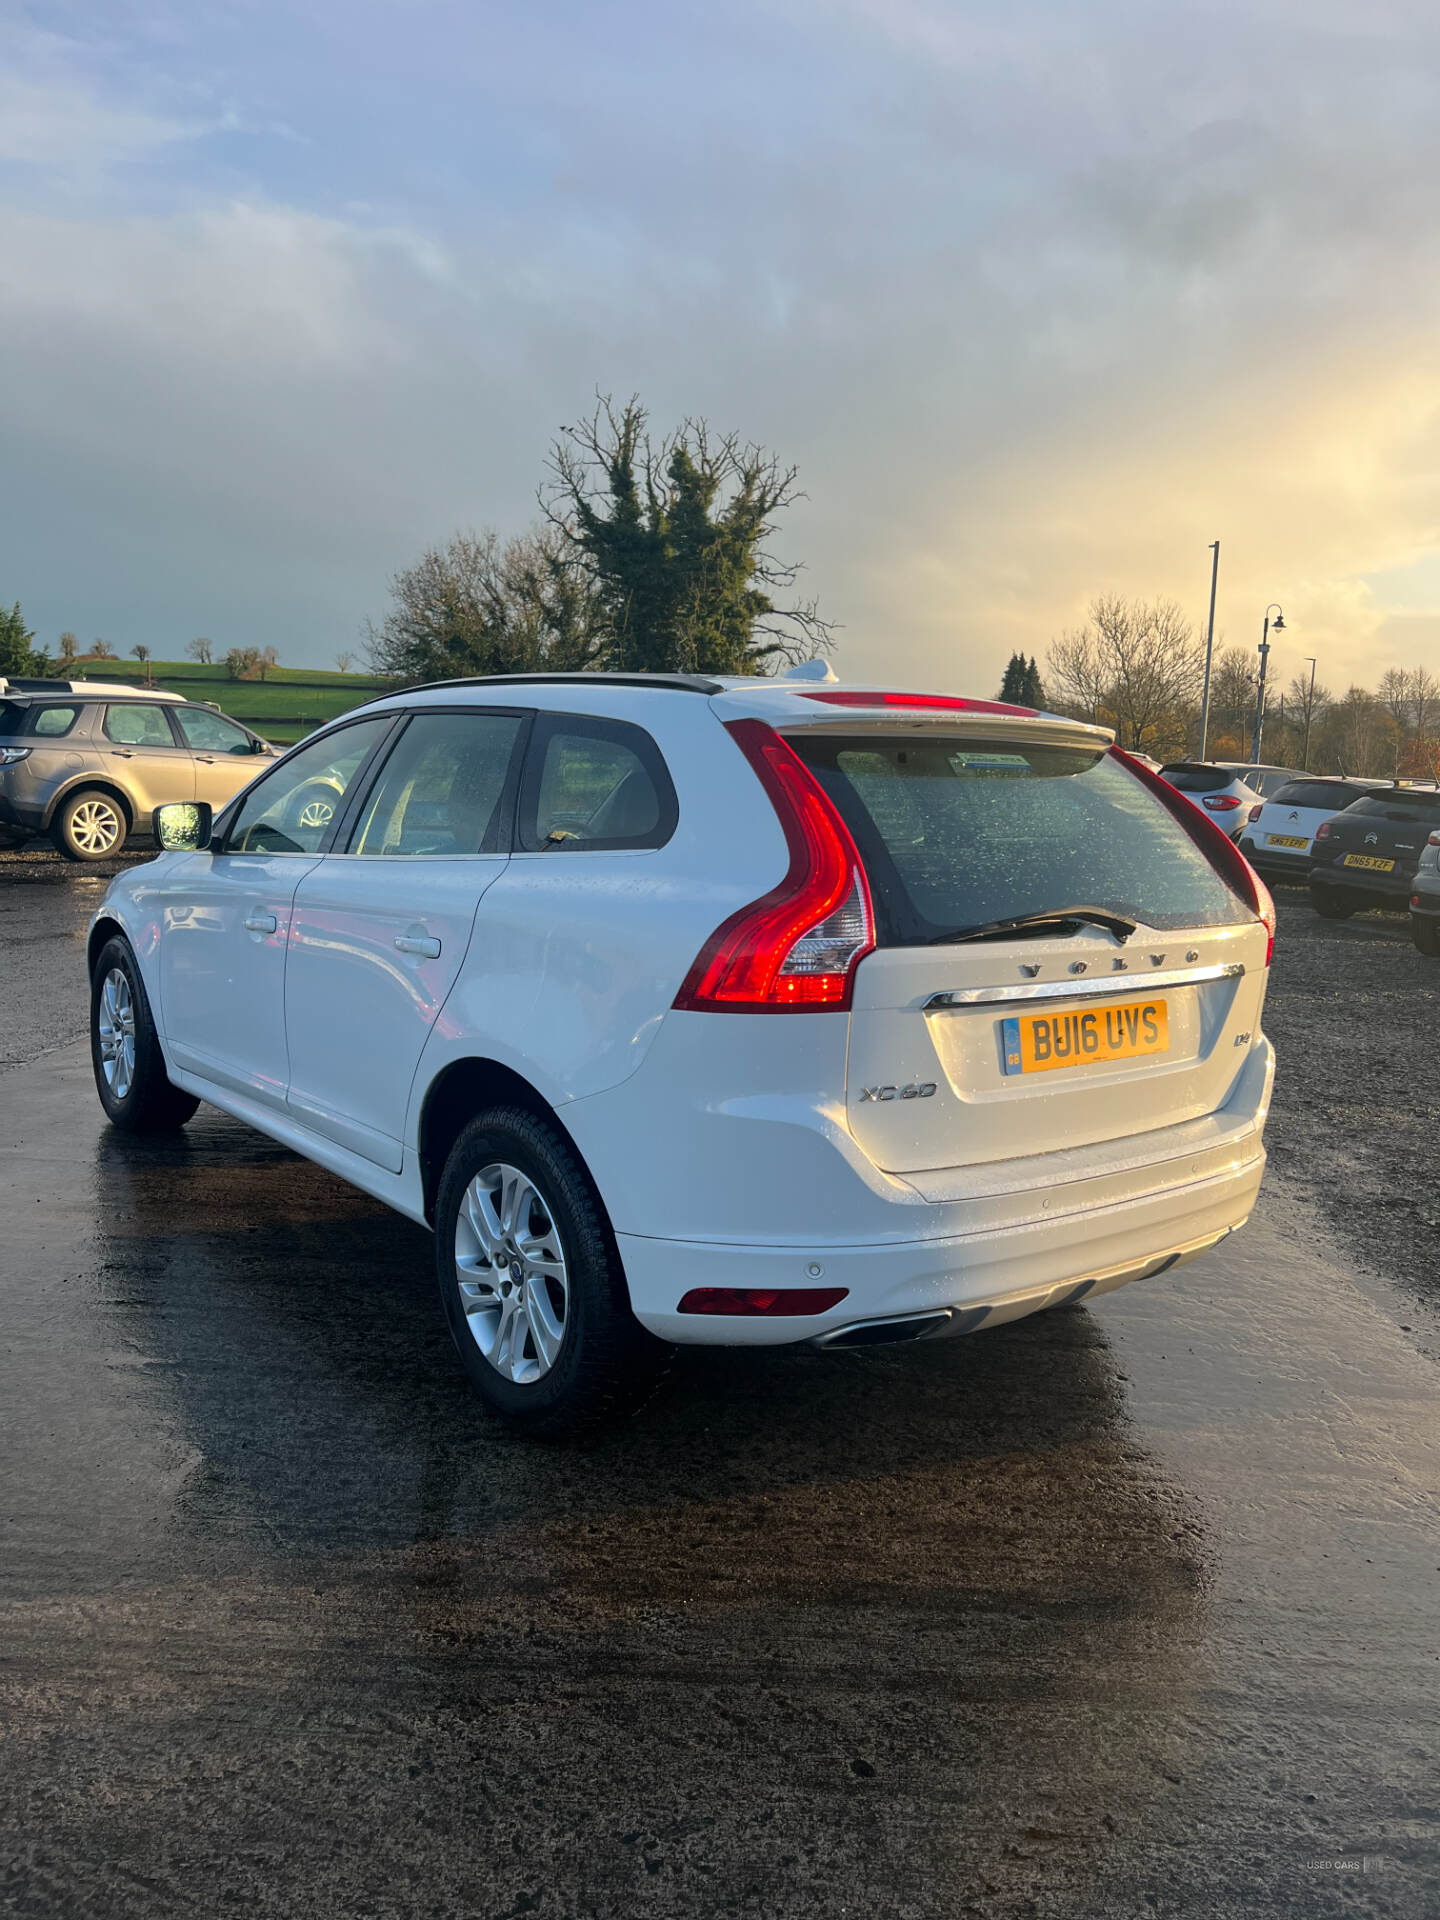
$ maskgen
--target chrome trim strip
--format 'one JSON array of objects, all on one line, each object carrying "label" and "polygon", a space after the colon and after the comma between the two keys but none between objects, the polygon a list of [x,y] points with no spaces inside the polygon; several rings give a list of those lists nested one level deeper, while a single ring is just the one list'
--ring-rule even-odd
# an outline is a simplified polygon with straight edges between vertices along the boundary
[{"label": "chrome trim strip", "polygon": [[1168,988],[1244,976],[1246,966],[1237,962],[1145,974],[1129,973],[1121,977],[1112,974],[1084,980],[1075,979],[1034,984],[951,990],[933,994],[922,1005],[925,1012],[951,1009],[966,1006],[1095,997]]}]

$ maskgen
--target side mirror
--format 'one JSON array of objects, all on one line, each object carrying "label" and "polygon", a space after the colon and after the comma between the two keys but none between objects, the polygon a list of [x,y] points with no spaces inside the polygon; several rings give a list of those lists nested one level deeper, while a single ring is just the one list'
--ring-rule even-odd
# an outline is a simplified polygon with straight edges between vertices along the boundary
[{"label": "side mirror", "polygon": [[207,802],[177,802],[163,805],[154,810],[152,825],[155,839],[161,851],[198,851],[208,847],[211,838],[213,809]]}]

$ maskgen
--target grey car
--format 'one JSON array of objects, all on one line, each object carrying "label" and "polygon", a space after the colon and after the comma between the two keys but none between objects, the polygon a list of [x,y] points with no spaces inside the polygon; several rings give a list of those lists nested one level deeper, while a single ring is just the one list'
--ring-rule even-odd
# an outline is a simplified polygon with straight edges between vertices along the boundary
[{"label": "grey car", "polygon": [[117,854],[131,834],[150,832],[153,809],[167,802],[205,800],[218,810],[255,776],[276,750],[246,728],[211,708],[142,689],[76,690],[60,683],[17,689],[12,681],[0,696],[0,836],[11,844],[48,833],[61,853],[75,861],[95,861]]}]

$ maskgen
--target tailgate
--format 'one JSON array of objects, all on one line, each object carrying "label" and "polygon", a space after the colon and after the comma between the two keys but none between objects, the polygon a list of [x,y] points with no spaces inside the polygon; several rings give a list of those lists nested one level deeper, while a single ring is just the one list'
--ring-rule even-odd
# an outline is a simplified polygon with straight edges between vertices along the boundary
[{"label": "tailgate", "polygon": [[855,984],[847,1078],[848,1123],[862,1148],[884,1170],[903,1173],[1022,1157],[1131,1136],[1209,1114],[1223,1105],[1259,1026],[1265,983],[1265,929],[1255,923],[1177,935],[1141,929],[1122,946],[1098,929],[1060,939],[1015,941],[949,949],[895,948],[874,952],[861,963]]}]

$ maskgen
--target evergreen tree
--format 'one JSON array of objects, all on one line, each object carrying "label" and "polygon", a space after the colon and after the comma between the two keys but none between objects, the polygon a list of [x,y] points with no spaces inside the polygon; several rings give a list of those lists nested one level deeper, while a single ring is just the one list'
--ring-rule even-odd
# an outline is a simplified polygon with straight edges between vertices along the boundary
[{"label": "evergreen tree", "polygon": [[1038,657],[1032,656],[1028,663],[1024,665],[1022,680],[1022,690],[1019,696],[1020,703],[1042,711],[1046,708],[1047,702],[1038,667]]},{"label": "evergreen tree", "polygon": [[0,673],[9,676],[44,675],[49,664],[44,652],[33,648],[34,634],[25,624],[18,600],[8,611],[0,606]]},{"label": "evergreen tree", "polygon": [[1025,704],[1023,691],[1026,669],[1025,657],[1020,653],[1012,653],[1006,667],[998,697],[1001,701],[1018,704]]}]

